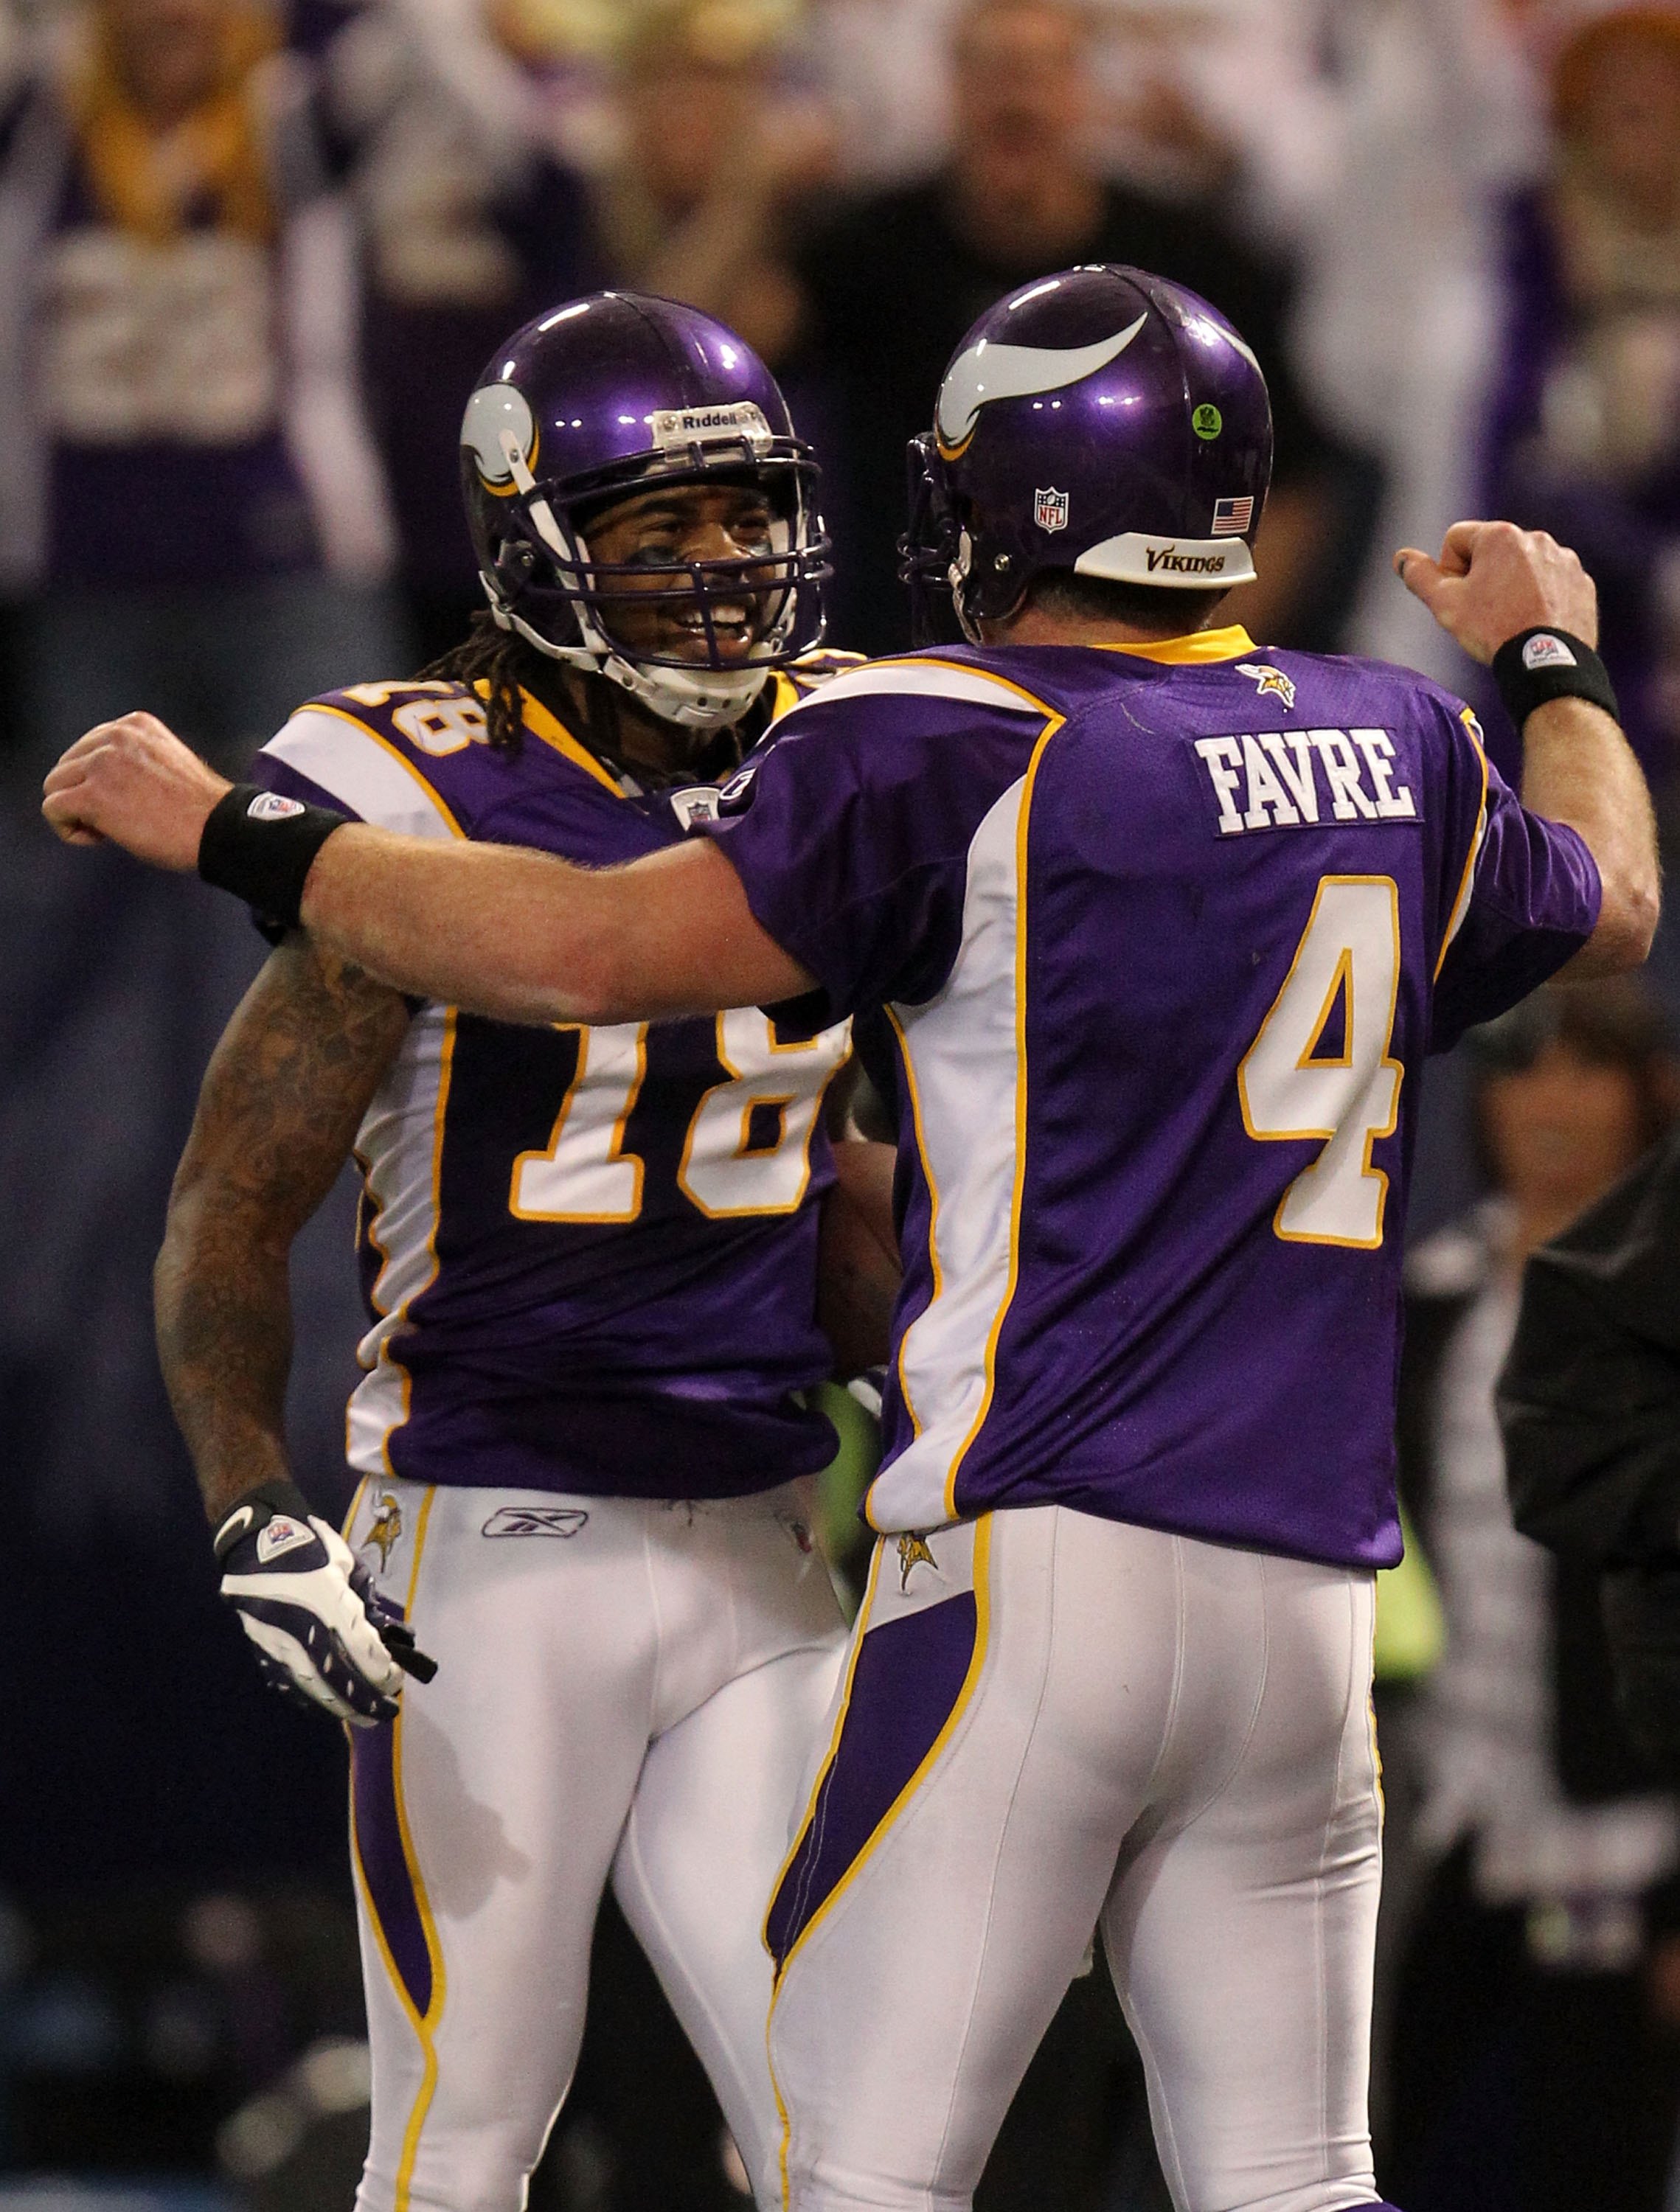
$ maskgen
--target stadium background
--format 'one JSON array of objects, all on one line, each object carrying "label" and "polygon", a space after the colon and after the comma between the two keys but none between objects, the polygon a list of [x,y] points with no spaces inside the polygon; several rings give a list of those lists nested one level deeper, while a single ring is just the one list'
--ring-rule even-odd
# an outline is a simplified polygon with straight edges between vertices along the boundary
[{"label": "stadium background", "polygon": [[[1007,285],[1076,258],[1129,258],[1201,284],[1259,345],[1279,396],[1280,493],[1248,624],[1266,640],[1403,659],[1473,696],[1507,769],[1516,744],[1482,684],[1387,575],[1386,554],[1467,513],[1503,512],[1575,542],[1601,579],[1607,653],[1666,818],[1680,716],[1680,14],[1516,0],[10,0],[0,16],[0,2212],[307,2212],[347,2204],[366,2112],[359,1990],[343,1839],[344,1752],[332,1730],[265,1696],[220,1604],[187,1459],[170,1422],[149,1339],[149,1270],[203,1061],[262,949],[227,902],[113,857],[63,853],[33,814],[41,769],[88,721],[143,703],[229,765],[314,690],[411,670],[460,632],[474,588],[453,483],[458,408],[498,335],[553,299],[614,279],[686,298],[733,321],[772,359],[825,462],[838,564],[834,641],[880,652],[905,641],[889,568],[903,440],[971,315]],[[619,1923],[607,1916],[582,2071],[533,2197],[552,2212],[737,2204],[710,2102]],[[1624,2212],[1680,2202],[1668,2169],[1680,2080],[1680,1968],[1648,1897],[1629,1938],[1567,1925],[1552,1962],[1579,1997],[1577,2041],[1640,2061],[1559,2074],[1551,2123],[1581,2142],[1642,2143]],[[1100,1975],[1076,1985],[995,2159],[982,2206],[1160,2206],[1135,2059]],[[1377,2112],[1420,2212],[1525,2203],[1497,2148],[1532,2128],[1493,2021],[1469,2071],[1430,2073],[1391,2003],[1380,2038]],[[1386,1601],[1383,1695],[1395,1718],[1396,1895],[1385,1981],[1447,1972],[1463,1926],[1402,1913],[1452,1844],[1409,1840],[1427,1776],[1406,1748],[1445,1642],[1436,1595],[1421,1575]],[[340,1414],[357,1326],[343,1188],[298,1246],[293,1416],[298,1473],[324,1508],[344,1501]],[[1451,1228],[1476,1203],[1488,1169],[1470,1124],[1474,1063],[1431,1071],[1412,1236]],[[1677,1009],[1680,959],[1665,936],[1640,1020]],[[1593,2025],[1607,1976],[1639,2015],[1630,2044]]]}]

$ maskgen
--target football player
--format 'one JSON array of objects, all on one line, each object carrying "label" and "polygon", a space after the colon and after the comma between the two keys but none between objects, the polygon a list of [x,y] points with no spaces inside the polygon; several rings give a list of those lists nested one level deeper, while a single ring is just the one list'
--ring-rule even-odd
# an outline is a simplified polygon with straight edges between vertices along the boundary
[{"label": "football player", "polygon": [[1658,882],[1649,802],[1593,648],[1594,592],[1572,554],[1499,523],[1455,526],[1440,561],[1403,553],[1403,579],[1500,680],[1525,736],[1524,803],[1500,781],[1460,702],[1403,670],[1259,647],[1217,611],[1251,571],[1271,448],[1265,384],[1251,349],[1207,302],[1137,270],[1086,267],[1027,286],[983,317],[952,362],[919,447],[908,564],[919,586],[948,585],[967,643],[858,669],[803,704],[725,793],[725,818],[681,848],[595,876],[537,855],[404,842],[318,815],[274,824],[143,718],[92,732],[49,781],[52,817],[247,893],[261,880],[318,941],[393,980],[529,1022],[797,1002],[807,1021],[856,1017],[861,1049],[898,1113],[904,1261],[884,1463],[867,1501],[880,1540],[831,1741],[767,1917],[778,1973],[770,2056],[788,2118],[782,2179],[796,2212],[966,2206],[1008,2098],[1097,1924],[1144,2057],[1164,2170],[1185,2212],[1336,2212],[1378,2203],[1365,2106],[1380,1811],[1368,1702],[1374,1571],[1400,1555],[1391,1454],[1400,1241],[1421,1059],[1566,964],[1602,974],[1640,961],[1654,927]]},{"label": "football player", "polygon": [[[837,1668],[843,1629],[798,1484],[831,1455],[832,1433],[803,1398],[831,1364],[813,1314],[819,1201],[835,1179],[822,1102],[849,1047],[845,1019],[788,1025],[751,1009],[687,1022],[516,1029],[396,990],[293,932],[278,945],[217,1048],[176,1185],[157,1279],[162,1364],[214,1522],[224,1586],[271,1674],[355,1723],[353,1832],[374,2076],[364,2211],[514,2212],[575,2063],[598,1900],[609,1880],[711,2076],[750,2174],[763,2189],[779,2132],[764,2051],[770,1969],[758,1924]],[[265,750],[254,772],[281,817],[304,800],[441,843],[494,836],[600,866],[675,844],[773,712],[817,683],[825,547],[813,502],[815,471],[772,379],[732,332],[681,307],[610,294],[568,305],[509,340],[466,408],[461,449],[467,509],[491,611],[425,681],[363,684],[303,706]],[[293,1488],[283,1438],[289,1243],[354,1151],[362,1176],[360,1251],[370,1316],[347,1432],[359,1488],[343,1540]],[[398,1711],[417,1636],[437,1675]]]}]

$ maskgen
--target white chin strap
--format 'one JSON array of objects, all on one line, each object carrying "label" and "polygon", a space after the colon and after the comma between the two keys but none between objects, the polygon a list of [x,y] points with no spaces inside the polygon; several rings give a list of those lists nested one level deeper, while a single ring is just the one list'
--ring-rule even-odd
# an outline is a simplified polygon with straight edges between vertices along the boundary
[{"label": "white chin strap", "polygon": [[[605,677],[618,684],[658,719],[706,732],[737,721],[758,700],[772,671],[762,665],[735,672],[709,669],[684,670],[625,659],[585,603],[572,600],[583,643],[575,647],[560,647],[539,634],[508,606],[490,575],[481,570],[480,580],[497,626],[514,631],[548,658]],[[581,539],[575,549],[568,546],[546,501],[535,495],[537,485],[514,433],[503,429],[500,441],[508,468],[538,534],[564,569],[575,571],[588,556]]]}]

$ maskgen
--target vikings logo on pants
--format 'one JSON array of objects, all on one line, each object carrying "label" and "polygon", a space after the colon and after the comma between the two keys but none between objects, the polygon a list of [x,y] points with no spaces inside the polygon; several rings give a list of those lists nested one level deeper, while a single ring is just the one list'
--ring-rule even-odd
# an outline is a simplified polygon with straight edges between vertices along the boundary
[{"label": "vikings logo on pants", "polygon": [[[983,1618],[977,1595],[989,1542],[990,1516],[979,1522],[934,1532],[942,1556],[936,1556],[928,1536],[912,1531],[896,1539],[902,1583],[897,1594],[881,1571],[890,1539],[882,1539],[857,1626],[837,1733],[797,1841],[773,1895],[764,1929],[779,1972],[795,1945],[848,1881],[958,1723],[984,1654]],[[934,1572],[910,1590],[910,1569],[923,1564]]]},{"label": "vikings logo on pants", "polygon": [[375,1502],[374,1516],[363,1542],[362,1549],[377,1549],[379,1555],[379,1571],[382,1573],[388,1569],[391,1553],[402,1534],[402,1519],[399,1501],[387,1490],[381,1492]]}]

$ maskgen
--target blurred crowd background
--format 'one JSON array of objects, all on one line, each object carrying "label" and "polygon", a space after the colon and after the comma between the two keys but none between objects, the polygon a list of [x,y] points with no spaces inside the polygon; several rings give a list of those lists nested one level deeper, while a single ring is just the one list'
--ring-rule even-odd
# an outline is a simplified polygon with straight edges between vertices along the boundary
[{"label": "blurred crowd background", "polygon": [[[1531,0],[11,0],[0,9],[0,1197],[13,1226],[0,1242],[0,2208],[186,2212],[346,2207],[365,2124],[366,2063],[343,1835],[344,1752],[332,1729],[267,1697],[217,1601],[204,1527],[149,1344],[149,1269],[203,1061],[262,947],[213,894],[52,845],[33,815],[43,768],[89,723],[143,704],[231,769],[315,690],[410,672],[460,636],[478,596],[454,473],[459,410],[500,336],[558,299],[614,281],[688,300],[733,323],[775,366],[821,459],[837,560],[832,641],[873,653],[908,642],[895,565],[907,436],[925,427],[940,368],[971,319],[1006,289],[1081,259],[1141,263],[1205,292],[1257,347],[1274,391],[1279,463],[1254,586],[1231,611],[1262,641],[1371,653],[1427,670],[1474,699],[1508,773],[1517,746],[1486,686],[1391,578],[1388,556],[1466,514],[1501,514],[1575,544],[1600,582],[1604,649],[1673,845],[1680,725],[1680,9]],[[1665,934],[1644,980],[1537,1001],[1431,1072],[1416,1190],[1402,1455],[1415,1547],[1384,1596],[1378,1692],[1391,1806],[1376,2081],[1380,2179],[1411,2212],[1662,2212],[1680,2203],[1680,1820],[1616,1737],[1591,1602],[1508,1525],[1491,1401],[1524,1254],[1609,1185],[1679,1114],[1680,940]],[[740,2204],[715,2110],[620,1923],[606,1918],[584,2069],[533,2197],[550,2212],[675,2212]],[[1100,1974],[1076,1984],[993,2160],[982,2211],[1139,2212],[1162,2205],[1134,2054]],[[299,1477],[326,1510],[344,1499],[339,1424],[356,1326],[344,1190],[299,1246],[294,1417]]]}]

